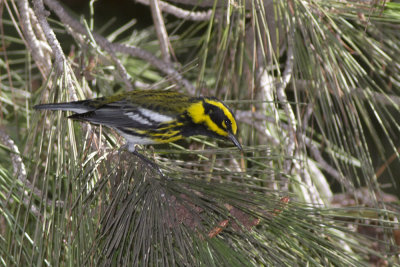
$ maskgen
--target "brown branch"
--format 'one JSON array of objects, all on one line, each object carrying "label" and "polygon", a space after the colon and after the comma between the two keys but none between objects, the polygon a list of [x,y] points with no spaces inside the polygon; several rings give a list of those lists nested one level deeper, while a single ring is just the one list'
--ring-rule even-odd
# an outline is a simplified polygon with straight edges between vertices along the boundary
[{"label": "brown branch", "polygon": [[48,45],[45,34],[44,33],[34,12],[32,9],[29,9],[29,14],[31,22],[31,24],[35,33],[35,35],[38,39],[40,41],[44,43],[47,47],[49,53],[53,52],[52,51],[50,46]]},{"label": "brown branch", "polygon": [[[173,5],[163,1],[158,1],[161,11],[174,15],[175,17],[193,21],[207,21],[211,19],[212,15],[212,11],[211,9],[207,11],[202,12],[202,11],[198,12],[190,11],[179,8]],[[150,5],[150,0],[137,0],[135,1],[145,5]]]},{"label": "brown branch", "polygon": [[50,72],[51,68],[51,58],[43,52],[43,46],[37,38],[31,24],[30,15],[30,9],[27,0],[18,0],[18,4],[21,24],[24,35],[24,40],[26,40],[27,46],[31,53],[33,58],[41,73],[43,78],[47,78]]},{"label": "brown branch", "polygon": [[[216,7],[225,7],[229,5],[229,4],[233,5],[236,1],[237,4],[237,1],[225,0],[220,0],[215,3],[215,0],[203,0],[199,1],[187,0],[169,0],[169,2],[172,2],[189,6],[203,7],[207,7],[212,8],[216,3]],[[242,1],[241,3],[244,5],[247,10],[251,9],[254,5],[258,5],[255,7],[259,7],[258,1]],[[273,5],[273,0],[263,0],[262,3],[264,7]]]},{"label": "brown branch", "polygon": [[188,92],[193,95],[195,94],[195,87],[178,72],[170,65],[159,59],[149,52],[131,45],[127,45],[118,43],[111,44],[117,53],[118,52],[126,54],[143,59],[160,70],[161,71],[169,76],[180,84],[187,89]]},{"label": "brown branch", "polygon": [[170,55],[169,50],[170,44],[167,32],[165,26],[161,11],[159,4],[159,0],[150,0],[150,4],[152,16],[158,39],[160,44],[160,48],[163,59],[166,62],[170,62]]},{"label": "brown branch", "polygon": [[181,74],[168,64],[159,59],[149,52],[133,46],[129,46],[117,43],[111,44],[107,39],[100,35],[95,33],[89,33],[87,29],[80,23],[69,15],[64,9],[57,1],[53,0],[44,0],[45,4],[60,18],[61,22],[70,27],[74,30],[81,34],[93,36],[94,40],[98,43],[100,47],[107,51],[118,52],[128,54],[132,56],[140,58],[148,62],[161,71],[166,74],[169,75],[180,84],[188,89],[189,92],[194,94],[195,89],[191,83],[183,78]]},{"label": "brown branch", "polygon": [[[64,9],[57,1],[53,0],[44,0],[45,3],[61,20],[64,24],[68,25],[76,31],[78,26],[80,34],[89,35],[86,29],[83,25],[76,21],[70,16],[66,13]],[[133,89],[128,75],[123,65],[120,61],[116,56],[111,46],[106,42],[99,42],[95,37],[95,39],[100,45],[103,49],[109,53],[115,64],[119,72],[121,77],[128,89]],[[35,0],[35,2],[38,1],[42,2],[43,0]],[[54,52],[54,47],[53,50]]]},{"label": "brown branch", "polygon": [[277,86],[276,92],[278,99],[283,107],[283,108],[288,120],[288,124],[289,128],[288,132],[288,136],[286,152],[288,158],[284,164],[284,168],[287,173],[290,173],[291,168],[292,164],[292,159],[290,159],[294,154],[296,143],[296,139],[295,135],[296,131],[296,119],[292,109],[290,105],[287,100],[285,90],[291,79],[293,70],[294,59],[293,48],[294,28],[293,24],[292,27],[291,33],[288,37],[288,45],[287,58],[284,71],[282,75],[282,82]]},{"label": "brown branch", "polygon": [[50,15],[48,11],[44,9],[43,0],[33,0],[34,10],[35,14],[42,29],[46,38],[52,49],[55,59],[55,63],[56,69],[58,73],[63,73],[64,69],[64,64],[66,60],[65,56],[60,44],[57,39],[52,29],[48,23],[46,18]]}]

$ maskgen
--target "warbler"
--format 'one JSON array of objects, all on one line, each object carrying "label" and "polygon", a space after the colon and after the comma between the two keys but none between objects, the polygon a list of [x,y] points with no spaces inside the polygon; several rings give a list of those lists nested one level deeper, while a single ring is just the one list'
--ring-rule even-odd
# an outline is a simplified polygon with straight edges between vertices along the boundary
[{"label": "warbler", "polygon": [[193,97],[171,90],[137,90],[111,96],[72,102],[34,105],[35,110],[60,110],[76,112],[68,118],[107,126],[116,130],[126,139],[129,151],[148,161],[135,151],[135,145],[142,145],[168,143],[190,136],[201,135],[231,140],[236,147],[242,150],[242,146],[236,137],[238,129],[234,114],[223,102],[213,97]]}]

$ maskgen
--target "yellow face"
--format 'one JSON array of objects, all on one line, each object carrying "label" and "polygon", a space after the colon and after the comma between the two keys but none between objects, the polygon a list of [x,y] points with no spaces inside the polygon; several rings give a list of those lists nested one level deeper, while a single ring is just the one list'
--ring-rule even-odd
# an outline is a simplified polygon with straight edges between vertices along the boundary
[{"label": "yellow face", "polygon": [[226,106],[220,101],[213,99],[204,98],[198,102],[193,103],[188,109],[188,113],[192,120],[196,124],[201,124],[210,132],[217,136],[224,137],[231,139],[234,144],[241,150],[241,147],[235,136],[237,133],[237,124],[233,114],[227,106]]}]

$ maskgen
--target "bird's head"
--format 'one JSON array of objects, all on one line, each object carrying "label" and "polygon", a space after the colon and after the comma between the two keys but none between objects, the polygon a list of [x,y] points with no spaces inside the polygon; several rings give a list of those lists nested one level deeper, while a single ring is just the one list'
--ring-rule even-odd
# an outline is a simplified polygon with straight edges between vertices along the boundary
[{"label": "bird's head", "polygon": [[195,124],[199,124],[203,126],[209,134],[218,137],[231,140],[235,146],[242,150],[243,150],[241,145],[236,137],[237,131],[238,130],[236,120],[231,110],[222,102],[216,99],[212,98],[201,98],[200,100],[195,102],[190,106],[188,110],[188,114],[192,119]]}]

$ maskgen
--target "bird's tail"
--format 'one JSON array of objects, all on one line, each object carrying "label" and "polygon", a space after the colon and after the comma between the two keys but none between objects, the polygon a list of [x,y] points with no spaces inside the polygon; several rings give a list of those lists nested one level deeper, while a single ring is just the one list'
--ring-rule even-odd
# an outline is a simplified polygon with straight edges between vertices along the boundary
[{"label": "bird's tail", "polygon": [[83,113],[95,110],[95,106],[94,108],[87,99],[82,101],[68,102],[64,103],[60,103],[40,104],[33,107],[33,108],[37,110],[55,110],[72,111],[78,113]]}]

